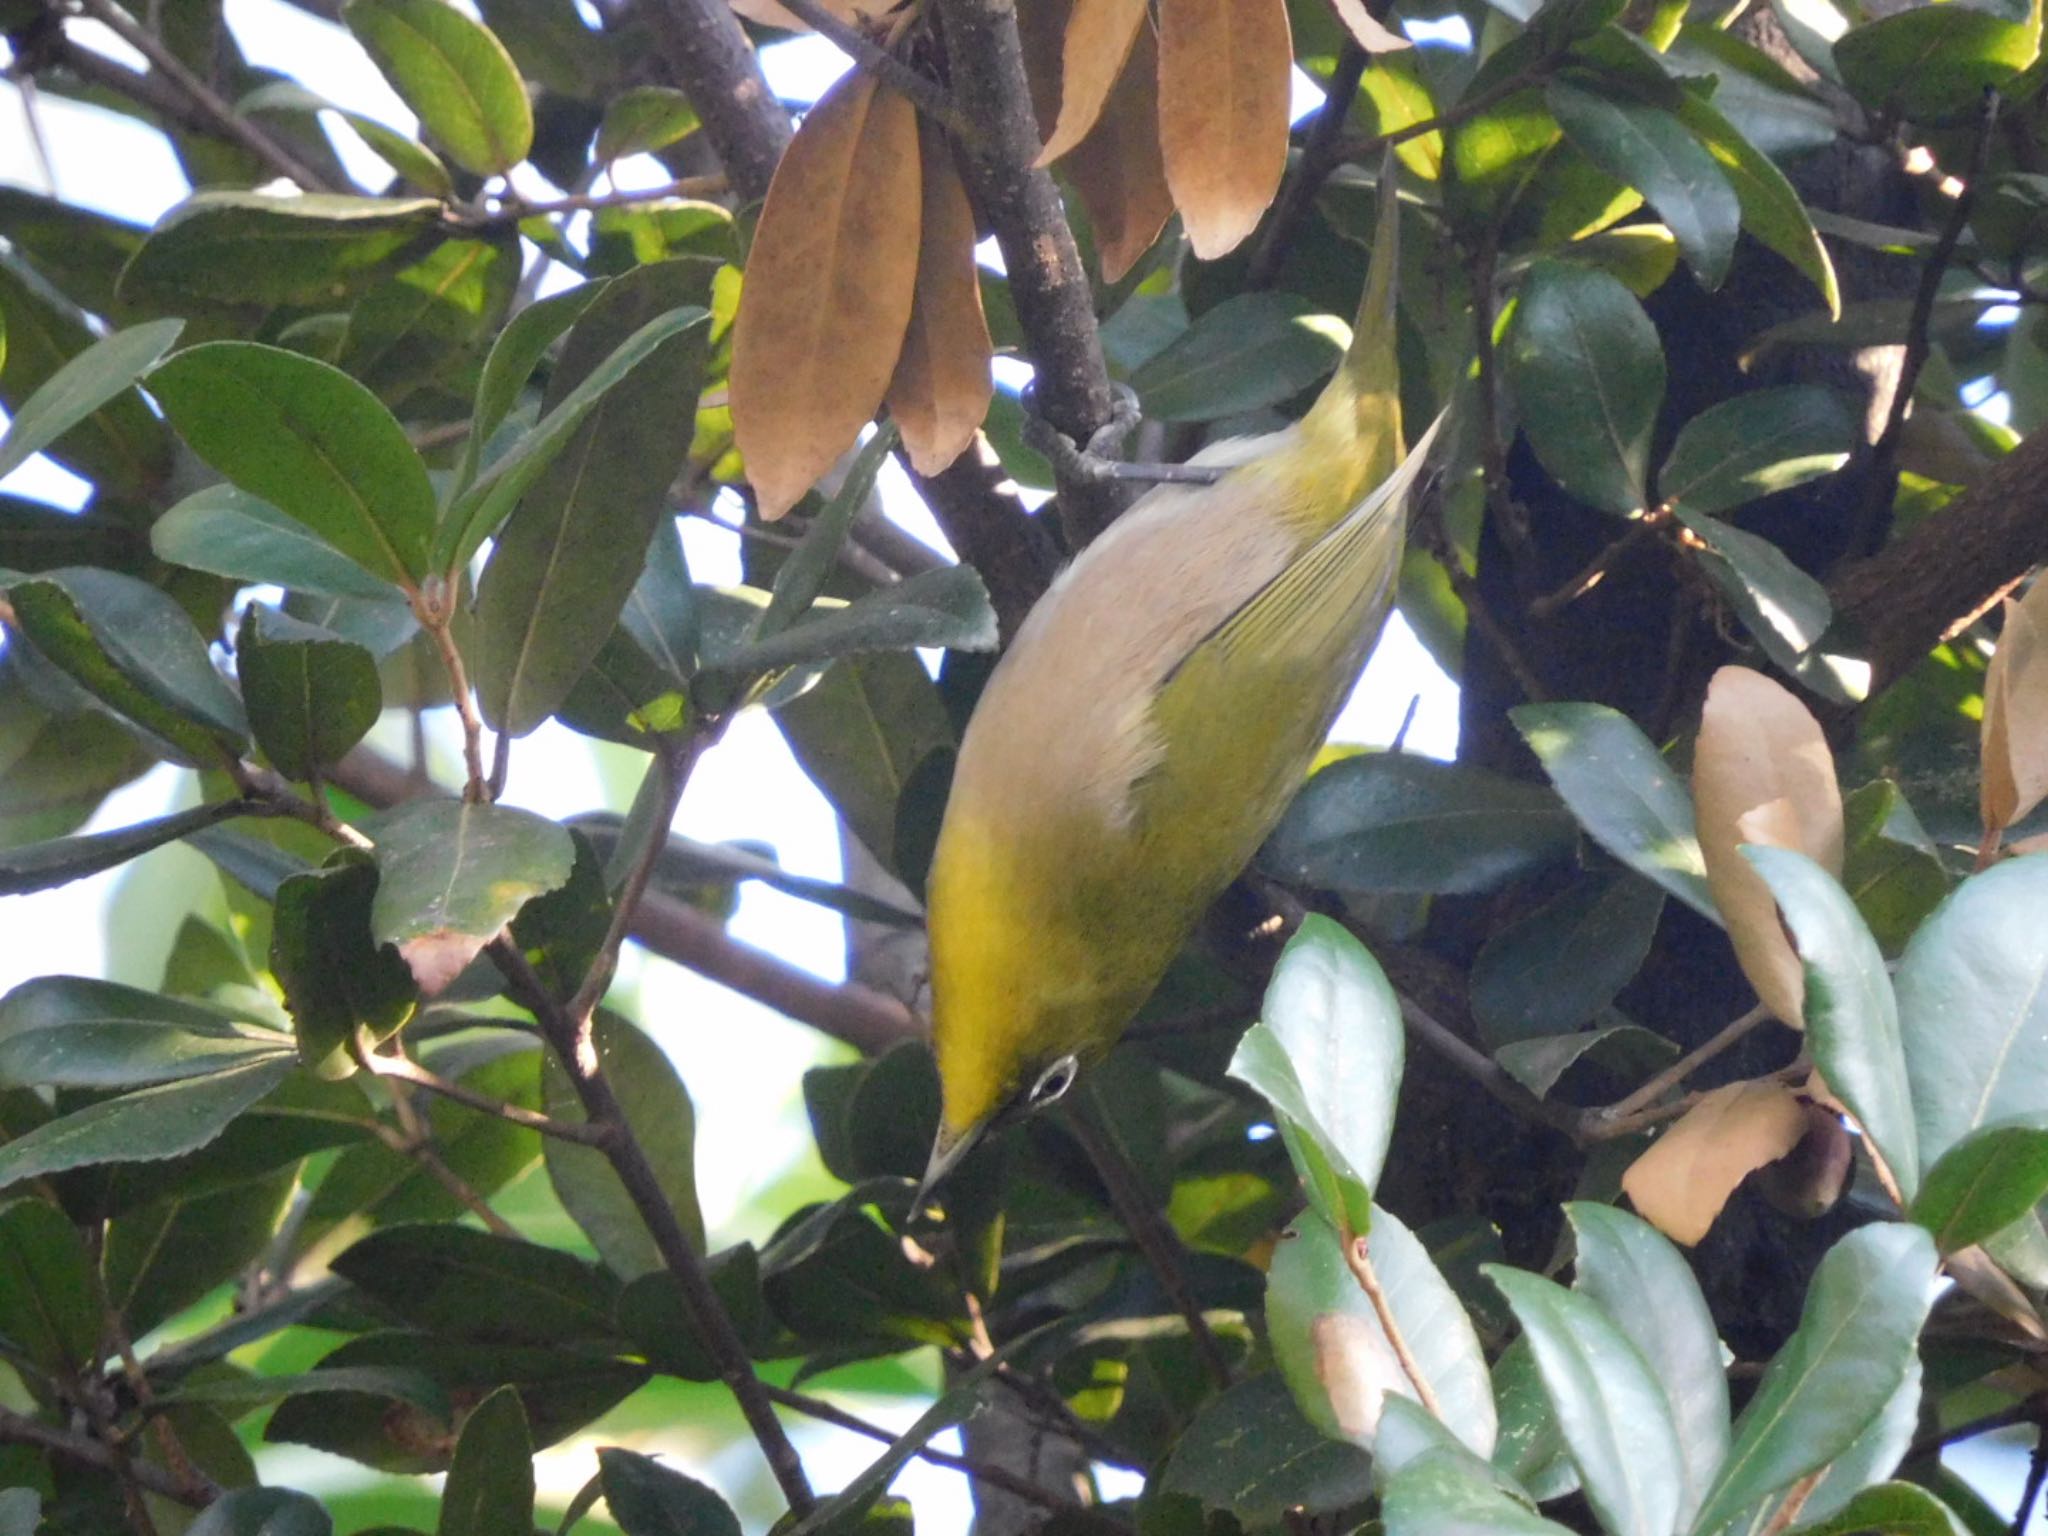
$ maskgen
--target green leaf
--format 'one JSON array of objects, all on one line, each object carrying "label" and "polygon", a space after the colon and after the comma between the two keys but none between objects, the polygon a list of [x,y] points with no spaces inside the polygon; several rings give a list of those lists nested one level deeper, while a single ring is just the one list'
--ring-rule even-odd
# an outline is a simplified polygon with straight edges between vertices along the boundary
[{"label": "green leaf", "polygon": [[38,1491],[27,1486],[0,1490],[0,1536],[35,1536],[41,1525],[42,1499]]},{"label": "green leaf", "polygon": [[575,1342],[613,1343],[619,1338],[613,1315],[619,1286],[595,1266],[556,1249],[452,1224],[418,1223],[389,1226],[360,1239],[333,1260],[334,1270],[408,1324],[444,1336],[536,1343]]},{"label": "green leaf", "polygon": [[1512,1040],[1495,1048],[1492,1053],[1499,1065],[1538,1098],[1548,1097],[1559,1081],[1582,1060],[1596,1061],[1609,1069],[1640,1077],[1675,1058],[1678,1048],[1668,1038],[1629,1023]]},{"label": "green leaf", "polygon": [[1838,1241],[1822,1260],[1809,1287],[1799,1326],[1772,1362],[1737,1425],[1733,1446],[1696,1522],[1696,1530],[1713,1530],[1750,1506],[1786,1488],[1842,1455],[1885,1406],[1915,1363],[1918,1336],[1932,1298],[1936,1267],[1935,1247],[1923,1229],[1902,1223],[1880,1223],[1862,1227]]},{"label": "green leaf", "polygon": [[163,591],[116,571],[74,566],[13,583],[6,591],[20,635],[45,659],[116,716],[140,728],[154,748],[188,765],[214,767],[243,750],[248,736],[241,702],[215,670],[203,640],[183,609]]},{"label": "green leaf", "polygon": [[1804,969],[1806,1036],[1817,1068],[1889,1166],[1905,1199],[1911,1200],[1919,1184],[1920,1168],[1913,1102],[1909,1088],[1898,1010],[1882,953],[1846,892],[1825,870],[1801,853],[1781,848],[1748,845],[1741,850],[1770,888]]},{"label": "green leaf", "polygon": [[1162,1477],[1163,1490],[1199,1498],[1205,1510],[1227,1512],[1249,1529],[1278,1525],[1289,1510],[1303,1510],[1312,1515],[1364,1504],[1372,1492],[1372,1463],[1357,1447],[1329,1438],[1303,1418],[1280,1375],[1269,1371],[1237,1384],[1204,1404],[1179,1438]]},{"label": "green leaf", "polygon": [[1534,1275],[1491,1264],[1483,1271],[1502,1292],[1529,1340],[1543,1382],[1587,1498],[1604,1528],[1615,1536],[1671,1536],[1686,1496],[1686,1468],[1665,1390],[1635,1344],[1595,1301]]},{"label": "green leaf", "polygon": [[1499,1437],[1492,1460],[1493,1467],[1507,1474],[1540,1503],[1578,1491],[1579,1480],[1547,1396],[1526,1335],[1516,1335],[1494,1364],[1493,1383],[1499,1414]]},{"label": "green leaf", "polygon": [[[532,1440],[519,1394],[507,1385],[487,1396],[465,1420],[443,1491],[436,1536],[503,1536],[530,1531],[533,1525],[535,1489]],[[351,10],[367,1],[352,0]]]},{"label": "green leaf", "polygon": [[[1347,1265],[1336,1229],[1313,1211],[1304,1214],[1277,1247],[1267,1276],[1266,1311],[1274,1358],[1303,1413],[1324,1433],[1373,1450],[1381,1420],[1382,1393],[1389,1390],[1413,1397],[1372,1306]],[[1492,1453],[1497,1433],[1497,1414],[1485,1359],[1467,1312],[1420,1241],[1392,1214],[1376,1206],[1371,1218],[1370,1257],[1391,1311],[1442,1407],[1444,1424],[1466,1447],[1483,1457]]]},{"label": "green leaf", "polygon": [[1834,615],[1827,589],[1793,563],[1776,544],[1719,520],[1681,508],[1676,516],[1698,541],[1693,554],[1773,661],[1820,693],[1840,703],[1856,703],[1868,690],[1869,668],[1857,659],[1824,654],[1818,649]]},{"label": "green leaf", "polygon": [[238,305],[329,306],[421,257],[445,236],[442,203],[432,198],[391,199],[320,194],[279,197],[241,191],[204,191],[172,209],[150,233],[120,276],[122,298],[175,307],[208,302]]},{"label": "green leaf", "polygon": [[1697,839],[1690,797],[1659,751],[1626,716],[1606,706],[1587,703],[1521,705],[1510,712],[1513,722],[1584,829],[1610,853],[1718,925],[1719,917],[1706,887],[1704,863]]},{"label": "green leaf", "polygon": [[238,800],[202,805],[112,831],[0,848],[0,896],[22,895],[48,889],[113,868],[193,832],[247,813]]},{"label": "green leaf", "polygon": [[1734,189],[1742,207],[1744,227],[1764,245],[1785,259],[1818,289],[1830,315],[1840,315],[1842,307],[1838,281],[1831,260],[1802,201],[1778,167],[1701,96],[1681,90],[1671,111],[1713,156]]},{"label": "green leaf", "polygon": [[2035,62],[2039,54],[2041,20],[2008,21],[1979,8],[1964,6],[1954,10],[1916,9],[1855,27],[1834,42],[1834,58],[1844,84],[1866,107],[1926,123],[1957,119],[1979,111],[1985,92],[2002,88]]},{"label": "green leaf", "polygon": [[375,658],[364,648],[259,603],[246,607],[236,646],[237,670],[256,742],[280,773],[294,779],[307,779],[322,766],[337,762],[373,728],[382,710],[382,695]]},{"label": "green leaf", "polygon": [[1313,1207],[1338,1231],[1363,1236],[1370,1229],[1372,1196],[1390,1144],[1406,1040],[1398,999],[1372,955],[1335,921],[1312,913],[1285,947],[1266,993],[1261,1020],[1245,1033],[1228,1071],[1269,1100]]},{"label": "green leaf", "polygon": [[1730,1441],[1729,1400],[1720,1340],[1704,1297],[1688,1263],[1670,1242],[1643,1220],[1610,1206],[1578,1201],[1564,1206],[1573,1230],[1576,1250],[1574,1288],[1591,1298],[1635,1345],[1665,1394],[1684,1472],[1677,1516],[1680,1529],[1688,1526],[1722,1461]]},{"label": "green leaf", "polygon": [[525,159],[533,144],[534,120],[525,85],[509,53],[490,30],[441,0],[348,0],[341,17],[422,124],[461,167],[481,177],[504,173]]},{"label": "green leaf", "polygon": [[1907,947],[1893,979],[1922,1162],[1931,1165],[1971,1132],[1994,1122],[2038,1116],[2048,1104],[2048,1053],[2034,1047],[2048,1032],[2048,927],[2038,919],[2048,907],[2048,860],[2025,856],[2004,862],[1963,882],[1921,927]]},{"label": "green leaf", "polygon": [[370,824],[381,879],[372,908],[371,933],[377,942],[394,944],[429,997],[442,989],[497,935],[528,900],[566,882],[574,863],[574,844],[568,832],[556,822],[503,806],[429,799],[400,806]]},{"label": "green leaf", "polygon": [[516,294],[520,273],[519,245],[515,236],[500,232],[487,239],[451,241],[367,293],[352,307],[334,362],[345,371],[386,398],[402,398],[407,391],[459,372],[461,365],[495,333]]},{"label": "green leaf", "polygon": [[331,1536],[333,1523],[325,1508],[316,1500],[295,1490],[273,1487],[235,1489],[222,1495],[186,1527],[186,1536]]},{"label": "green leaf", "polygon": [[1934,846],[1895,782],[1878,778],[1844,796],[1845,849],[1842,881],[1886,955],[1897,955],[1951,887],[1951,879]]},{"label": "green leaf", "polygon": [[767,606],[760,615],[751,638],[758,642],[780,633],[805,614],[826,588],[855,517],[871,498],[879,471],[900,438],[892,423],[876,430],[856,454],[837,488],[814,517],[811,528],[777,569]]},{"label": "green leaf", "polygon": [[179,352],[152,374],[148,384],[176,428],[199,455],[242,489],[267,501],[371,573],[409,589],[430,570],[427,553],[435,518],[433,493],[424,464],[396,419],[365,387],[326,363],[279,349],[246,342],[213,342]]},{"label": "green leaf", "polygon": [[[1841,1512],[1861,1490],[1891,1475],[1909,1451],[1919,1432],[1925,1373],[1917,1358],[1886,1405],[1866,1426],[1851,1445],[1830,1463],[1799,1511],[1798,1524],[1802,1530],[1817,1525]],[[1782,1509],[1796,1489],[1767,1502],[1767,1507]]]},{"label": "green leaf", "polygon": [[983,1362],[943,1395],[879,1456],[840,1491],[791,1526],[785,1536],[849,1536],[858,1529],[903,1466],[934,1436],[975,1416],[984,1404],[981,1379],[994,1362]]},{"label": "green leaf", "polygon": [[1147,415],[1165,421],[1205,421],[1240,415],[1286,401],[1331,373],[1351,338],[1344,323],[1292,293],[1252,292],[1231,297],[1200,315],[1191,326],[1134,372],[1129,383],[1140,394]]},{"label": "green leaf", "polygon": [[155,555],[167,562],[253,584],[272,584],[296,592],[374,600],[397,599],[398,588],[336,552],[329,544],[311,534],[304,523],[230,484],[218,484],[194,493],[174,505],[151,525],[148,540]]},{"label": "green leaf", "polygon": [[16,1353],[44,1371],[66,1377],[90,1368],[99,1352],[105,1323],[95,1302],[94,1264],[76,1227],[55,1206],[38,1200],[23,1200],[0,1209],[0,1335]]},{"label": "green leaf", "polygon": [[1905,1482],[1886,1482],[1864,1489],[1853,1497],[1837,1514],[1817,1525],[1806,1527],[1811,1536],[1852,1536],[1865,1532],[1883,1532],[1887,1536],[1965,1536],[1965,1525],[1941,1499],[1925,1489]]},{"label": "green leaf", "polygon": [[[602,1012],[595,1018],[593,1033],[599,1059],[616,1091],[628,1124],[645,1151],[681,1230],[698,1252],[704,1249],[704,1227],[694,1179],[695,1117],[689,1094],[668,1055],[645,1031],[621,1018]],[[662,1256],[614,1168],[600,1150],[548,1137],[542,1144],[549,1179],[558,1199],[610,1269],[626,1281],[665,1268]],[[565,1068],[549,1053],[542,1066],[543,1105],[551,1117],[582,1124],[587,1118]]]},{"label": "green leaf", "polygon": [[967,651],[993,651],[998,643],[996,619],[980,577],[970,566],[952,566],[911,576],[844,605],[821,598],[806,617],[775,636],[756,642],[744,642],[711,658],[715,670],[734,675],[762,675],[857,654],[936,647]]},{"label": "green leaf", "polygon": [[1316,773],[1295,799],[1259,854],[1259,868],[1279,879],[1345,892],[1467,894],[1488,890],[1570,852],[1576,835],[1572,819],[1550,792],[1477,769],[1401,753],[1373,752],[1342,758]]},{"label": "green leaf", "polygon": [[2011,1121],[1980,1127],[1953,1145],[1930,1169],[1911,1207],[1911,1219],[1930,1230],[1941,1253],[1947,1254],[1981,1242],[2027,1215],[2048,1193],[2048,1126],[2039,1120]]},{"label": "green leaf", "polygon": [[1646,506],[1649,439],[1664,395],[1665,364],[1657,332],[1633,294],[1616,279],[1598,270],[1547,260],[1532,266],[1508,339],[1507,376],[1514,389],[1524,433],[1545,469],[1571,496],[1612,513],[1629,514]]},{"label": "green leaf", "polygon": [[1667,111],[1610,90],[1590,90],[1565,78],[1556,78],[1546,86],[1545,101],[1569,140],[1605,173],[1640,191],[1671,231],[1687,261],[1707,289],[1717,289],[1727,274],[1741,220],[1741,204],[1714,160]]},{"label": "green leaf", "polygon": [[1580,878],[1540,908],[1494,932],[1472,961],[1470,1003],[1484,1043],[1493,1048],[1512,1041],[1555,1035],[1573,1030],[1605,1009],[1642,966],[1663,910],[1664,894],[1625,871]]},{"label": "green leaf", "polygon": [[90,1165],[160,1160],[195,1151],[216,1139],[232,1120],[260,1100],[288,1076],[296,1064],[290,1056],[272,1054],[209,1075],[170,1082],[100,1102],[48,1122],[0,1146],[0,1188]]},{"label": "green leaf", "polygon": [[608,286],[608,280],[583,284],[535,302],[519,312],[501,330],[488,355],[479,376],[470,431],[465,441],[462,465],[457,477],[457,486],[466,487],[475,479],[482,451],[507,418],[545,353],[581,316]]},{"label": "green leaf", "polygon": [[[679,333],[708,322],[706,311],[688,306],[668,312],[644,324],[576,385],[535,427],[451,502],[434,537],[435,563],[450,570],[465,566],[485,540],[493,535],[526,492],[575,439],[584,422],[606,394]],[[645,544],[634,545],[636,557]],[[442,0],[418,0],[439,5]]]},{"label": "green leaf", "polygon": [[[0,253],[0,314],[6,318],[0,335],[0,405],[16,413],[73,359],[93,348],[98,339],[81,314],[13,258]],[[171,437],[138,395],[123,392],[46,447],[49,456],[67,468],[107,488],[131,495],[148,495],[171,471]]]},{"label": "green leaf", "polygon": [[[690,442],[676,423],[691,421],[705,369],[708,328],[692,323],[668,332],[666,340],[601,397],[526,491],[496,536],[496,548],[478,586],[476,667],[483,710],[498,729],[521,736],[540,725],[568,695],[607,641],[642,571],[650,539],[668,510],[668,489],[685,466]],[[554,413],[648,324],[661,324],[703,295],[710,269],[698,262],[673,262],[639,269],[615,281],[577,323],[550,384],[545,405]]]},{"label": "green leaf", "polygon": [[445,199],[453,196],[455,189],[446,167],[433,152],[377,120],[335,104],[293,80],[277,80],[248,93],[236,103],[236,110],[244,116],[266,111],[316,115],[323,112],[334,112],[396,173],[422,193]]},{"label": "green leaf", "polygon": [[31,456],[49,447],[67,432],[130,389],[167,352],[183,328],[183,320],[170,319],[151,322],[111,334],[76,355],[16,407],[0,441],[0,478],[4,478]]},{"label": "green leaf", "polygon": [[594,160],[607,164],[625,156],[656,151],[675,143],[698,129],[699,118],[687,95],[673,88],[649,85],[632,87],[610,98],[595,143]]},{"label": "green leaf", "polygon": [[1846,462],[1857,440],[1855,426],[1836,393],[1819,386],[1797,385],[1745,393],[1711,408],[1685,423],[1658,473],[1657,495],[1680,510],[1696,514],[1718,514],[1833,472]]},{"label": "green leaf", "polygon": [[16,186],[0,188],[0,233],[24,262],[41,274],[83,310],[113,319],[120,314],[114,288],[121,269],[146,236],[146,228]]},{"label": "green leaf", "polygon": [[185,1381],[171,1391],[158,1393],[160,1403],[204,1403],[235,1412],[270,1405],[293,1397],[340,1392],[370,1393],[445,1416],[451,1407],[436,1381],[424,1373],[399,1366],[363,1366],[271,1375],[254,1375]]},{"label": "green leaf", "polygon": [[109,1225],[102,1262],[108,1303],[139,1336],[193,1304],[261,1259],[277,1232],[296,1187],[296,1169],[281,1165],[258,1177],[237,1179],[208,1189],[172,1182],[167,1197],[138,1205]]},{"label": "green leaf", "polygon": [[711,1488],[644,1455],[617,1446],[599,1449],[599,1477],[609,1513],[625,1536],[740,1536],[740,1523],[722,1497]]},{"label": "green leaf", "polygon": [[1393,1476],[1382,1495],[1381,1514],[1387,1536],[1559,1536],[1569,1528],[1545,1519],[1495,1486],[1477,1481],[1457,1461],[1426,1455],[1407,1464]]},{"label": "green leaf", "polygon": [[370,914],[378,881],[375,869],[365,862],[351,862],[286,878],[275,892],[269,963],[293,1020],[301,1060],[323,1078],[346,1076],[353,1070],[348,1048],[362,1029],[377,1043],[388,1037],[411,1017],[418,997],[410,971],[397,953],[371,939]]},{"label": "green leaf", "polygon": [[0,1082],[13,1086],[124,1089],[207,1075],[229,1068],[272,1059],[288,1049],[288,1040],[276,1031],[243,1024],[222,1010],[117,984],[69,976],[45,976],[23,983],[0,1000]]}]

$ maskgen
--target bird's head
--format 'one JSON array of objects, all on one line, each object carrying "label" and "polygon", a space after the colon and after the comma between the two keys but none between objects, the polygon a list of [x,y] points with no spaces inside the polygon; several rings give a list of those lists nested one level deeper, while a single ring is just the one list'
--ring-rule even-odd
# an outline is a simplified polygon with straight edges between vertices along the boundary
[{"label": "bird's head", "polygon": [[922,1209],[929,1195],[949,1172],[987,1135],[1057,1103],[1071,1088],[1082,1066],[1079,1052],[1068,1050],[1027,1059],[1019,1072],[1004,1080],[994,1093],[977,1093],[964,1082],[957,1091],[942,1054],[943,1107],[934,1146],[912,1209]]}]

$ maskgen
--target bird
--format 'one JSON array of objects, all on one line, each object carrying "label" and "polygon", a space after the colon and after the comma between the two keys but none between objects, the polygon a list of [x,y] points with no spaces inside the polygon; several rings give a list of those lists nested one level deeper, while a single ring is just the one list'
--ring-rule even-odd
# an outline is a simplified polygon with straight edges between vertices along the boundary
[{"label": "bird", "polygon": [[1116,1042],[1211,903],[1247,864],[1293,797],[1384,624],[1405,542],[1407,508],[1436,426],[1411,450],[1404,448],[1395,337],[1399,206],[1391,162],[1380,172],[1378,216],[1356,324],[1343,360],[1303,418],[1276,432],[1212,443],[1189,462],[1227,470],[1215,483],[1156,485],[1066,566],[1027,615],[986,684],[963,735],[927,883],[931,1002],[942,1115],[917,1205],[989,1130],[1055,1102]]}]

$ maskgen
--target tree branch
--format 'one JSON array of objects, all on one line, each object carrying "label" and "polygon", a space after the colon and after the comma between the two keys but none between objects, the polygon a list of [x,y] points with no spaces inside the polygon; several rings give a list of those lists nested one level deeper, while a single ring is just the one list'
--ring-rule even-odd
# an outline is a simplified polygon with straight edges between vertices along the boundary
[{"label": "tree branch", "polygon": [[753,48],[732,9],[722,0],[646,0],[652,11],[649,29],[677,84],[688,97],[734,189],[749,203],[763,199],[791,132],[788,114],[770,91]]},{"label": "tree branch", "polygon": [[1341,157],[1343,129],[1371,56],[1354,40],[1347,38],[1335,62],[1322,107],[1317,111],[1290,176],[1277,199],[1263,235],[1248,265],[1244,284],[1249,290],[1272,287],[1298,228]]},{"label": "tree branch", "polygon": [[1059,569],[1060,553],[1046,523],[1027,512],[983,434],[978,433],[974,442],[950,467],[930,478],[908,471],[913,487],[926,502],[956,553],[982,575],[997,614],[1002,638],[1006,644]]},{"label": "tree branch", "polygon": [[868,36],[858,25],[845,22],[817,0],[782,0],[784,8],[848,55],[858,68],[907,98],[924,114],[946,128],[956,139],[965,141],[974,131],[938,83],[901,60]]},{"label": "tree branch", "polygon": [[66,1430],[0,1406],[0,1442],[33,1446],[81,1465],[116,1474],[145,1489],[196,1510],[211,1503],[217,1491],[190,1483],[150,1463],[135,1460],[93,1437]]}]

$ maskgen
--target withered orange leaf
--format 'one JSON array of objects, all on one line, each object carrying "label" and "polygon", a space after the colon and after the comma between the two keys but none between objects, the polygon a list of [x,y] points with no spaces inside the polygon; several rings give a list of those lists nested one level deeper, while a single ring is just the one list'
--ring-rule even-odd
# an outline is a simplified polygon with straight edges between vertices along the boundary
[{"label": "withered orange leaf", "polygon": [[922,196],[916,113],[909,101],[862,71],[845,75],[808,115],[775,172],[752,245],[735,324],[730,396],[735,437],[764,519],[780,518],[851,445],[882,402],[903,343],[916,287]]},{"label": "withered orange leaf", "polygon": [[1286,164],[1291,96],[1292,50],[1285,0],[1160,0],[1159,120],[1166,177],[1196,256],[1207,260],[1222,256],[1249,235],[1278,189]]},{"label": "withered orange leaf", "polygon": [[1751,1172],[1792,1152],[1806,1132],[1806,1113],[1791,1088],[1772,1079],[1732,1083],[1708,1092],[1626,1170],[1621,1185],[1639,1214],[1675,1241],[1691,1246],[1700,1242],[1733,1192]]},{"label": "withered orange leaf", "polygon": [[[746,19],[791,32],[810,32],[813,28],[775,0],[729,0],[732,10]],[[893,7],[895,0],[819,0],[825,9],[841,21],[851,23],[859,19],[884,14]]]},{"label": "withered orange leaf", "polygon": [[986,413],[992,394],[992,345],[983,310],[974,251],[976,236],[973,212],[943,131],[921,121],[922,179],[922,218],[915,301],[886,400],[912,465],[920,474],[935,475],[950,465],[972,440]]},{"label": "withered orange leaf", "polygon": [[1140,28],[1125,68],[1092,132],[1061,163],[1088,212],[1103,280],[1113,283],[1121,279],[1152,244],[1175,208],[1163,166],[1159,136],[1157,46],[1149,25]]},{"label": "withered orange leaf", "polygon": [[1981,734],[1981,810],[1987,835],[2000,830],[2026,815],[2048,795],[2048,643],[2048,580],[2038,579],[2022,601],[2005,600],[2002,628],[1983,689],[1984,711]]},{"label": "withered orange leaf", "polygon": [[1036,163],[1045,167],[1078,145],[1093,128],[1122,73],[1133,44],[1148,15],[1146,0],[1076,0],[1067,22],[1062,51],[1060,108],[1057,122]]},{"label": "withered orange leaf", "polygon": [[1061,76],[1065,32],[1072,0],[1031,0],[1017,7],[1017,23],[1035,120],[1041,142],[1050,135],[1060,113],[1062,86]]}]

